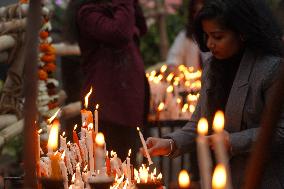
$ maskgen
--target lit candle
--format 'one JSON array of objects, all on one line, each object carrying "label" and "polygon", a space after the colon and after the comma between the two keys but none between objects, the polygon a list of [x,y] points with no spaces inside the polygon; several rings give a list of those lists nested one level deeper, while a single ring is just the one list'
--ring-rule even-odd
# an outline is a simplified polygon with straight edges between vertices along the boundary
[{"label": "lit candle", "polygon": [[73,142],[78,144],[79,146],[79,141],[78,136],[76,131],[77,127],[77,124],[76,124],[73,129]]},{"label": "lit candle", "polygon": [[41,154],[40,139],[40,135],[42,131],[42,129],[39,129],[38,132],[38,151],[37,151],[38,153],[39,159]]},{"label": "lit candle", "polygon": [[207,135],[208,131],[208,123],[206,119],[205,118],[201,118],[198,123],[197,130],[198,134],[197,139],[197,147],[198,161],[200,172],[201,184],[201,188],[206,189],[210,189],[211,187],[211,174],[212,164],[210,152],[208,142],[205,136]]},{"label": "lit candle", "polygon": [[58,180],[62,178],[59,162],[61,158],[61,154],[58,152],[53,153],[55,154],[50,155],[51,167],[51,176],[49,176],[53,179],[58,179]]},{"label": "lit candle", "polygon": [[227,178],[226,169],[224,165],[222,164],[217,164],[217,165],[214,171],[212,181],[212,189],[226,189],[227,187],[226,188],[227,182]]},{"label": "lit candle", "polygon": [[48,153],[51,154],[57,149],[58,145],[58,136],[59,124],[58,120],[55,120],[52,125],[50,130],[48,144]]},{"label": "lit candle", "polygon": [[81,110],[82,124],[83,127],[85,127],[91,123],[93,123],[93,117],[92,112],[87,110],[88,106],[88,99],[92,92],[92,87],[85,97],[85,105],[84,103],[85,109]]},{"label": "lit candle", "polygon": [[217,111],[214,117],[213,122],[213,128],[214,132],[213,139],[214,151],[216,156],[217,162],[222,164],[225,166],[227,174],[227,184],[226,188],[230,189],[232,188],[231,181],[229,173],[229,167],[228,163],[229,161],[226,149],[225,148],[223,133],[224,125],[225,121],[224,117],[224,113],[221,111]]},{"label": "lit candle", "polygon": [[129,182],[131,185],[131,165],[130,161],[131,149],[129,149],[128,155],[126,159],[127,175],[126,175]]},{"label": "lit candle", "polygon": [[99,106],[97,103],[96,107],[94,115],[95,113],[95,134],[99,133],[98,132],[98,110]]},{"label": "lit candle", "polygon": [[101,133],[99,132],[96,136],[96,137],[95,141],[97,146],[96,149],[95,153],[96,161],[96,170],[100,170],[101,171],[104,166],[105,155],[104,150],[105,141],[103,133]]},{"label": "lit candle", "polygon": [[107,173],[110,177],[111,173],[111,166],[110,159],[108,154],[108,150],[106,153],[106,161],[105,159],[106,163]]},{"label": "lit candle", "polygon": [[87,138],[86,137],[87,141],[87,147],[89,154],[88,152],[89,156],[89,167],[91,174],[94,173],[94,161],[93,146],[93,134],[92,130],[88,130],[86,134]]},{"label": "lit candle", "polygon": [[158,107],[157,109],[156,120],[157,121],[159,121],[163,118],[165,117],[161,116],[161,113],[165,106],[166,105],[162,102],[161,102]]},{"label": "lit candle", "polygon": [[61,149],[66,151],[67,147],[66,141],[66,137],[63,136],[65,136],[65,132],[63,132],[61,136],[60,134],[60,147]]},{"label": "lit candle", "polygon": [[188,189],[190,186],[190,178],[188,172],[185,170],[181,170],[179,174],[178,179],[179,188],[184,189]]},{"label": "lit candle", "polygon": [[64,162],[65,154],[65,150],[61,156],[61,159],[59,163],[59,164],[61,171],[62,176],[64,181],[64,189],[68,189],[68,179],[67,170],[66,166]]},{"label": "lit candle", "polygon": [[148,160],[149,165],[153,164],[153,163],[149,154],[146,144],[145,140],[141,132],[139,127],[137,127],[137,131],[138,131],[141,142],[143,146],[144,150],[146,154],[146,156]]}]

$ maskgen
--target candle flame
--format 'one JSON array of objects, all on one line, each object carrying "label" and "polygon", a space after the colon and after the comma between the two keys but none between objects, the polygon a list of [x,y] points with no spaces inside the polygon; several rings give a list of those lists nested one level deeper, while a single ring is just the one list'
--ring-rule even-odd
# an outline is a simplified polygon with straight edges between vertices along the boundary
[{"label": "candle flame", "polygon": [[185,113],[189,107],[190,106],[186,103],[187,104],[184,104],[182,108],[182,112]]},{"label": "candle flame", "polygon": [[55,118],[56,118],[60,111],[60,109],[58,109],[54,115],[47,120],[50,125]]},{"label": "candle flame", "polygon": [[181,170],[181,172],[179,174],[178,179],[179,187],[182,188],[189,188],[190,184],[190,178],[188,172],[185,170]]},{"label": "candle flame", "polygon": [[67,145],[70,146],[71,144],[70,140],[69,142],[68,140]]},{"label": "candle flame", "polygon": [[103,133],[99,132],[96,136],[95,141],[97,145],[102,146],[105,144],[105,141]]},{"label": "candle flame", "polygon": [[172,93],[173,91],[173,86],[171,84],[167,89],[167,93]]},{"label": "candle flame", "polygon": [[39,129],[38,132],[38,134],[41,134],[42,130],[43,129]]},{"label": "candle flame", "polygon": [[195,106],[194,105],[190,105],[189,108],[189,110],[192,114],[195,110]]},{"label": "candle flame", "polygon": [[96,110],[98,110],[99,106],[99,104],[96,105]]},{"label": "candle flame", "polygon": [[62,134],[62,137],[66,136],[65,135],[65,130]]},{"label": "candle flame", "polygon": [[137,131],[140,131],[140,129],[141,128],[137,127]]},{"label": "candle flame", "polygon": [[89,123],[88,128],[88,130],[92,130],[93,128],[93,123]]},{"label": "candle flame", "polygon": [[164,73],[167,69],[167,65],[163,65],[160,70],[161,73]]},{"label": "candle flame", "polygon": [[162,111],[164,108],[165,104],[162,102],[161,102],[158,107],[158,111]]},{"label": "candle flame", "polygon": [[128,157],[132,156],[131,155],[131,149],[129,149],[128,153]]},{"label": "candle flame", "polygon": [[226,186],[227,178],[225,166],[221,164],[218,164],[215,169],[213,174],[212,181],[212,188],[215,189],[224,189]]},{"label": "candle flame", "polygon": [[73,129],[75,131],[77,129],[77,125],[76,123]]},{"label": "candle flame", "polygon": [[176,102],[179,104],[181,103],[181,98],[177,98]]},{"label": "candle flame", "polygon": [[150,73],[151,76],[155,76],[156,75],[156,71],[155,70]]},{"label": "candle flame", "polygon": [[167,76],[166,80],[169,82],[171,82],[172,78],[173,80],[174,75],[175,74],[171,73]]},{"label": "candle flame", "polygon": [[61,156],[61,159],[64,160],[65,156],[65,150],[64,150]]},{"label": "candle flame", "polygon": [[85,97],[85,107],[87,110],[88,106],[88,101],[90,94],[91,96],[92,90],[92,86],[90,90]]},{"label": "candle flame", "polygon": [[198,123],[197,130],[198,134],[202,135],[206,135],[208,132],[208,123],[206,119],[202,117],[199,121]]},{"label": "candle flame", "polygon": [[84,168],[84,172],[87,172],[88,170],[88,166],[87,164]]},{"label": "candle flame", "polygon": [[221,111],[217,111],[215,114],[213,122],[213,128],[214,132],[219,133],[217,132],[221,132],[224,128],[224,121],[225,123],[224,117],[224,113]]},{"label": "candle flame", "polygon": [[75,181],[75,177],[76,179],[75,174],[75,172],[72,177],[72,183],[76,182]]},{"label": "candle flame", "polygon": [[159,173],[157,177],[158,180],[161,180],[162,178],[162,173]]},{"label": "candle flame", "polygon": [[48,147],[53,149],[57,149],[58,145],[58,135],[59,125],[58,121],[54,121],[52,126],[50,130],[48,142]]}]

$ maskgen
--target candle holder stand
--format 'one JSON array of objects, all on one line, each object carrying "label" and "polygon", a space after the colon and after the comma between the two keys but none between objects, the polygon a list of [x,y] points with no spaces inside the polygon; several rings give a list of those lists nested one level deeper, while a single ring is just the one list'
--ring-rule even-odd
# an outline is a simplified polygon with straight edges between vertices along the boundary
[{"label": "candle holder stand", "polygon": [[43,178],[40,178],[40,182],[42,186],[42,189],[64,189],[64,184],[63,179],[54,179],[45,177],[41,177]]},{"label": "candle holder stand", "polygon": [[160,183],[136,183],[136,188],[139,189],[158,189],[162,188],[162,184]]},{"label": "candle holder stand", "polygon": [[106,182],[89,182],[90,188],[93,189],[109,189],[110,187],[113,183],[113,181],[110,181]]}]

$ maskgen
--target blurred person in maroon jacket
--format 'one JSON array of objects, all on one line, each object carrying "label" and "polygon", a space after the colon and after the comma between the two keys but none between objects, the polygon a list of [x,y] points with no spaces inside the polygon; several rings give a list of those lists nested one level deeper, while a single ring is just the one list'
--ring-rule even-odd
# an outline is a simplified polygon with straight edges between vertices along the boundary
[{"label": "blurred person in maroon jacket", "polygon": [[99,131],[102,131],[105,135],[108,150],[113,150],[117,152],[119,157],[124,159],[127,155],[128,149],[132,148],[132,155],[138,148],[135,143],[139,142],[136,129],[137,126],[141,127],[145,122],[148,110],[149,92],[147,80],[146,81],[144,66],[139,49],[139,37],[147,32],[147,28],[143,14],[137,0],[75,0],[71,0],[67,11],[67,38],[78,41],[82,55],[82,69],[86,79],[83,85],[82,94],[82,100],[92,86],[93,92],[89,99],[90,109],[94,110],[95,105],[99,103]]}]

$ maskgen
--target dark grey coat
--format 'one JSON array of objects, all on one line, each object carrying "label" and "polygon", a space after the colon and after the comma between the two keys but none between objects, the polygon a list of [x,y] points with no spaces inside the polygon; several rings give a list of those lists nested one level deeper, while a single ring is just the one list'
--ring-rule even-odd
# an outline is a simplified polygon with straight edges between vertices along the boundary
[{"label": "dark grey coat", "polygon": [[[243,56],[229,95],[228,101],[226,106],[225,115],[226,119],[225,128],[230,134],[230,140],[232,148],[232,155],[230,159],[230,165],[233,187],[237,189],[241,187],[243,181],[244,173],[246,166],[246,162],[253,143],[256,141],[259,129],[262,111],[267,101],[267,97],[271,91],[272,86],[276,77],[281,60],[279,57],[265,56],[258,55],[246,50]],[[208,111],[207,103],[208,97],[208,91],[210,91],[210,82],[208,79],[208,72],[210,72],[210,59],[205,65],[202,77],[202,88],[200,94],[200,98],[195,111],[190,121],[182,129],[166,136],[174,139],[177,149],[173,154],[173,158],[184,152],[193,152],[195,149],[196,126],[200,117],[207,117]],[[266,168],[262,184],[262,188],[268,189],[279,189],[284,188],[284,110],[282,113],[275,137],[276,142],[271,150],[272,158],[266,166]],[[242,130],[241,128],[247,128]]]}]

